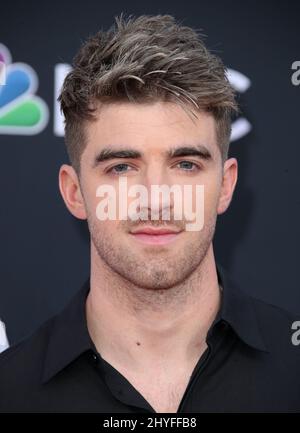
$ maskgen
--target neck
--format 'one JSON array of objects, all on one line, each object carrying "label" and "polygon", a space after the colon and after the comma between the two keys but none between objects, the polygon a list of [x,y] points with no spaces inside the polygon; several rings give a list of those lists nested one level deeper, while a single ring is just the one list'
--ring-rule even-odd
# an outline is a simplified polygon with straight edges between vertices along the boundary
[{"label": "neck", "polygon": [[195,362],[206,347],[206,335],[220,307],[220,293],[212,245],[197,269],[192,273],[188,279],[173,287],[166,289],[151,290],[135,286],[111,270],[106,264],[100,261],[92,246],[91,265],[90,292],[87,299],[86,308],[88,328],[92,339],[98,351],[103,358],[127,369],[141,371],[159,364],[179,366],[188,365]]}]

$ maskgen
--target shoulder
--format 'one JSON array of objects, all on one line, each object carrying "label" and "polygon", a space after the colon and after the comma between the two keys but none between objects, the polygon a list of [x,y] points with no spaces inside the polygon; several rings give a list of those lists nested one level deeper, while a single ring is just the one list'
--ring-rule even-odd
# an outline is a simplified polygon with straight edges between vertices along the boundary
[{"label": "shoulder", "polygon": [[9,388],[13,389],[14,385],[18,387],[32,386],[34,382],[40,381],[43,369],[44,359],[49,338],[55,315],[41,325],[37,330],[20,342],[10,347],[0,354],[0,380],[2,391]]}]

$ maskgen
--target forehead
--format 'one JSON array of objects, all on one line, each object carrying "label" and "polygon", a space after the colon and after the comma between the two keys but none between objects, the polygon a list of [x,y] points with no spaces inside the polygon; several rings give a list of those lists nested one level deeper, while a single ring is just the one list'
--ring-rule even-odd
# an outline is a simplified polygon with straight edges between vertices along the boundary
[{"label": "forehead", "polygon": [[156,152],[163,153],[168,149],[184,144],[189,145],[196,145],[201,143],[208,148],[213,155],[218,151],[215,120],[211,114],[201,111],[194,111],[198,118],[187,113],[182,107],[175,103],[169,102],[155,102],[150,104],[126,102],[102,105],[97,114],[97,120],[93,122],[89,122],[86,126],[87,145],[83,154],[91,155],[103,148],[131,148],[140,151],[144,154]]}]

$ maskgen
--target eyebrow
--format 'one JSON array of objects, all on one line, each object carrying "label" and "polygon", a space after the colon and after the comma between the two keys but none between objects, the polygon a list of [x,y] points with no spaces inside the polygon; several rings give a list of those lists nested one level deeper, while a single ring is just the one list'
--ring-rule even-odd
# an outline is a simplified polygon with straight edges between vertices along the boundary
[{"label": "eyebrow", "polygon": [[[137,159],[142,158],[143,154],[139,151],[131,149],[119,149],[105,148],[100,151],[96,156],[94,162],[94,168],[100,163],[104,161],[115,159]],[[212,159],[211,153],[206,146],[202,145],[186,145],[178,147],[166,151],[165,153],[168,158],[182,157],[187,156],[196,156],[202,159],[207,161]]]},{"label": "eyebrow", "polygon": [[194,146],[183,146],[173,149],[169,152],[169,156],[170,158],[174,157],[191,156],[197,156],[204,160],[211,160],[212,158],[211,152],[208,150],[206,146],[202,145],[198,145]]}]

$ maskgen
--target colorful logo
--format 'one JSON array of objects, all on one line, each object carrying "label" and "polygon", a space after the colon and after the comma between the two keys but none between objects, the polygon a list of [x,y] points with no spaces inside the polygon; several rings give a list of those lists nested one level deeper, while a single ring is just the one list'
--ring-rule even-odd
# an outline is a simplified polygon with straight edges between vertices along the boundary
[{"label": "colorful logo", "polygon": [[46,127],[49,117],[49,113],[47,105],[42,99],[35,95],[38,88],[38,77],[34,70],[28,65],[24,63],[11,63],[11,56],[9,50],[2,44],[0,44],[0,62],[5,64],[5,83],[0,86],[0,134],[9,134],[32,135],[39,133]]}]

